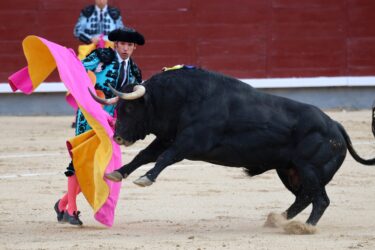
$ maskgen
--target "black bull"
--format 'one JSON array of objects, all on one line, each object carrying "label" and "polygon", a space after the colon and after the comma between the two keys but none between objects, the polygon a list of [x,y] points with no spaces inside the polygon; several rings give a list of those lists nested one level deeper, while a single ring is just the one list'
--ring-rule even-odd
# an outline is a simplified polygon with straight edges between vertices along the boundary
[{"label": "black bull", "polygon": [[[138,180],[137,184],[145,186],[152,184],[163,169],[184,159],[204,161],[231,167],[243,167],[250,176],[257,175],[274,168],[287,189],[296,196],[295,201],[284,213],[285,219],[291,219],[312,203],[312,211],[307,221],[308,224],[316,225],[330,202],[325,189],[326,184],[330,181],[345,159],[347,149],[355,160],[366,165],[375,165],[375,159],[366,160],[360,157],[354,150],[349,137],[342,125],[329,117],[315,106],[301,103],[285,98],[263,93],[240,81],[223,75],[199,69],[181,69],[157,74],[142,84],[147,90],[142,97],[132,100],[124,100],[118,97],[117,110],[118,115],[115,128],[115,138],[118,143],[129,145],[151,133],[156,136],[155,140],[129,163],[106,176],[109,180],[120,181],[142,165],[152,162],[156,162],[154,167]],[[133,86],[128,86],[123,89],[124,94],[132,92]]]}]

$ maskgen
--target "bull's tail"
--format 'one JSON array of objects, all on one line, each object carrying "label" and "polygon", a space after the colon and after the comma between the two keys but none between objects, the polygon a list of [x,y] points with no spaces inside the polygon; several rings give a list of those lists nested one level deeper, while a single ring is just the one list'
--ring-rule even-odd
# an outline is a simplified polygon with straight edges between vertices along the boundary
[{"label": "bull's tail", "polygon": [[375,138],[375,100],[372,106],[372,132]]},{"label": "bull's tail", "polygon": [[348,150],[354,159],[358,162],[364,165],[375,165],[375,158],[369,159],[364,159],[360,157],[354,149],[351,141],[349,136],[343,126],[339,123],[337,123],[340,130],[346,142]]}]

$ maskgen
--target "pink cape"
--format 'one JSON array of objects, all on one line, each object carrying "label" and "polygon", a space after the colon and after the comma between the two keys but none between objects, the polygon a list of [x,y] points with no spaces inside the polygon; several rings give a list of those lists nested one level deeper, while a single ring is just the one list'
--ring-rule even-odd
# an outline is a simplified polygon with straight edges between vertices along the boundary
[{"label": "pink cape", "polygon": [[[95,196],[95,204],[90,204],[94,209],[96,220],[107,226],[112,226],[114,219],[114,213],[120,191],[121,183],[114,183],[103,178],[104,174],[112,171],[121,166],[121,152],[119,146],[112,140],[113,130],[110,125],[113,118],[107,113],[102,108],[90,95],[88,89],[89,87],[95,93],[94,87],[89,78],[81,62],[72,50],[42,38],[34,36],[27,36],[23,42],[23,48],[28,64],[28,66],[15,73],[9,77],[9,83],[13,91],[20,90],[26,94],[31,94],[48,75],[57,67],[60,78],[80,108],[84,111],[85,115],[90,116],[89,123],[98,137],[99,144],[108,141],[106,148],[98,148],[95,153],[95,159],[99,159],[99,163],[95,160],[94,172],[94,182],[97,178],[103,184],[94,187],[97,189],[92,191]],[[49,62],[47,67],[42,67],[43,60]],[[98,172],[101,178],[98,178]],[[97,202],[101,200],[104,202]]]}]

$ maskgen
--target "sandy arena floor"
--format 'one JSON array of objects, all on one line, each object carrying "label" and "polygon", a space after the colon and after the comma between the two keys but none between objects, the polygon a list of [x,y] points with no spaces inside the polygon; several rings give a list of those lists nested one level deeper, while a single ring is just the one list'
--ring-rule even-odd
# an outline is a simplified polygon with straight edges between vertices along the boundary
[{"label": "sandy arena floor", "polygon": [[[68,154],[65,148],[65,140],[73,135],[73,129],[69,128],[74,117],[0,117],[0,249],[196,249],[288,249],[375,249],[375,167],[363,166],[353,160],[349,153],[342,167],[327,187],[327,192],[332,202],[318,225],[318,232],[313,235],[288,235],[279,228],[264,228],[263,225],[269,212],[282,212],[293,202],[294,196],[285,189],[274,171],[252,178],[247,177],[242,170],[211,165],[206,163],[185,161],[166,169],[152,187],[140,188],[131,182],[144,173],[151,165],[142,167],[124,181],[116,213],[115,223],[112,228],[106,228],[94,220],[92,211],[81,194],[78,199],[78,204],[85,227],[79,228],[66,224],[57,224],[53,205],[66,189],[67,182],[63,173],[68,163]],[[370,122],[371,116],[370,109],[361,111],[331,111],[327,114],[343,123],[349,134],[357,151],[362,157],[369,158],[375,157],[375,140],[371,133]],[[149,137],[122,151],[124,162],[128,161],[153,138]],[[295,219],[302,221],[306,220],[311,208],[309,207]]]}]

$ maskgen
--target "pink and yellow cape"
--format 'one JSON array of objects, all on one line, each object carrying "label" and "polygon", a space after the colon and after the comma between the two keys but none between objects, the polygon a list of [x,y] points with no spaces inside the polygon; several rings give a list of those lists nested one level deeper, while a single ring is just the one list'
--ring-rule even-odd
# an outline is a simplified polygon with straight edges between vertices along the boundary
[{"label": "pink and yellow cape", "polygon": [[94,87],[85,69],[73,50],[59,45],[37,36],[28,36],[22,41],[23,49],[28,65],[9,77],[9,83],[14,92],[18,89],[26,94],[30,94],[57,68],[60,78],[70,93],[77,105],[82,111],[89,124],[93,129],[74,138],[68,141],[70,152],[72,156],[77,176],[82,192],[94,211],[96,220],[107,226],[112,226],[114,219],[114,214],[119,194],[121,183],[117,183],[111,182],[103,178],[104,174],[112,171],[121,166],[121,152],[119,146],[112,140],[113,130],[110,125],[113,118],[107,113],[102,108],[98,103],[93,100],[89,93],[88,88],[95,92]]}]

